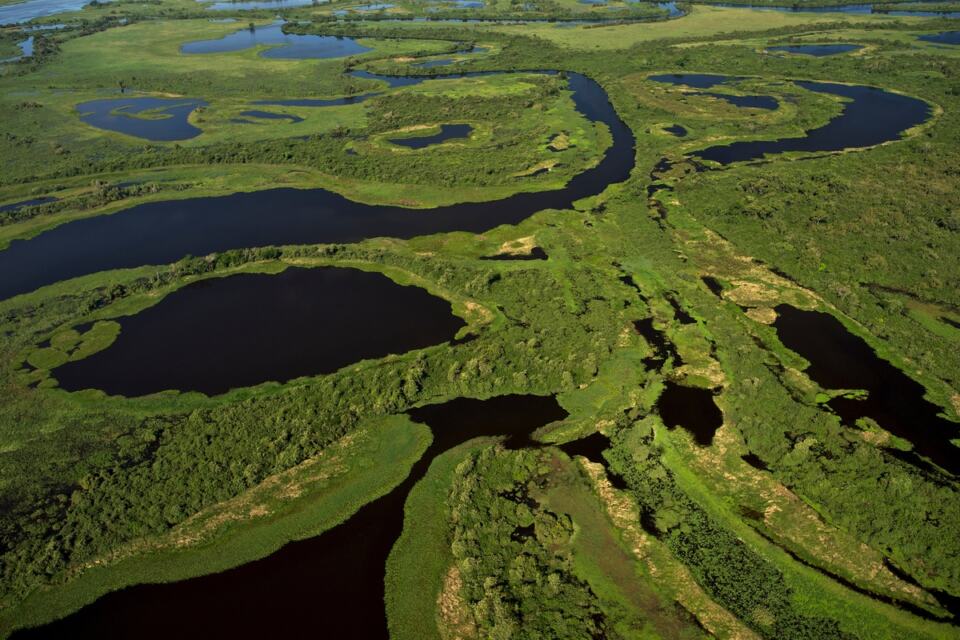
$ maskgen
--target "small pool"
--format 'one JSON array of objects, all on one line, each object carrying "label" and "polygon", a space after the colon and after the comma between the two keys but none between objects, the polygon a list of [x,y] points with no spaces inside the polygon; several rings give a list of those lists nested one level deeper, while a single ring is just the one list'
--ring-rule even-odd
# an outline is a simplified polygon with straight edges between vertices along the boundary
[{"label": "small pool", "polygon": [[840,54],[854,51],[864,48],[860,45],[850,44],[803,44],[799,45],[782,45],[767,47],[766,52],[783,53],[787,53],[820,57]]},{"label": "small pool", "polygon": [[204,100],[185,98],[125,97],[94,100],[78,104],[76,108],[81,120],[85,123],[103,130],[113,131],[153,141],[172,141],[189,139],[197,136],[203,131],[189,123],[189,116],[194,110],[207,104]]}]

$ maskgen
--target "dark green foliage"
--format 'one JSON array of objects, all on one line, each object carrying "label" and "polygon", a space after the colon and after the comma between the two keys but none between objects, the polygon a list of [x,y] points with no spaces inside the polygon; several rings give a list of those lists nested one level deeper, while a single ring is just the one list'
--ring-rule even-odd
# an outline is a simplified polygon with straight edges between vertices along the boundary
[{"label": "dark green foliage", "polygon": [[671,473],[661,462],[648,423],[637,423],[633,430],[647,430],[647,435],[639,440],[639,446],[625,444],[627,431],[613,441],[615,446],[607,453],[613,469],[624,478],[641,508],[655,524],[657,534],[683,563],[690,568],[699,583],[716,601],[765,637],[789,639],[854,637],[842,632],[834,621],[803,615],[791,601],[791,592],[779,570],[727,529],[717,522],[679,487]]},{"label": "dark green foliage", "polygon": [[531,485],[536,482],[543,454],[533,451],[508,452],[487,447],[458,466],[449,498],[452,527],[452,550],[463,583],[461,595],[469,607],[480,637],[529,639],[552,638],[600,638],[605,636],[605,627],[598,601],[587,584],[574,575],[569,545],[574,528],[568,516],[551,513],[529,496]]}]

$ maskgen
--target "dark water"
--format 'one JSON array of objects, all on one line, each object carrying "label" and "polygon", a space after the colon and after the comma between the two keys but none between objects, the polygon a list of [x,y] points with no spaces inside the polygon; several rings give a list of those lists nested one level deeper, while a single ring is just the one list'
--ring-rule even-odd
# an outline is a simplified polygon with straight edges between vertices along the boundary
[{"label": "dark water", "polygon": [[629,488],[623,477],[609,469],[609,464],[603,456],[603,452],[610,448],[610,439],[600,432],[596,432],[585,438],[560,445],[560,449],[570,456],[582,456],[594,463],[601,464],[606,471],[606,475],[612,486],[621,490],[625,490]]},{"label": "dark water", "polygon": [[12,203],[4,205],[0,205],[0,213],[14,211],[24,207],[34,206],[53,202],[58,199],[54,197],[39,197],[41,198],[36,198]]},{"label": "dark water", "polygon": [[287,59],[319,59],[345,57],[372,50],[357,43],[355,39],[349,37],[288,34],[282,32],[283,22],[276,22],[268,26],[259,27],[254,30],[244,28],[219,39],[190,42],[181,46],[180,51],[186,54],[207,54],[240,51],[263,45],[271,47],[259,53],[260,57]]},{"label": "dark water", "polygon": [[190,114],[197,108],[208,104],[203,100],[184,98],[127,97],[94,100],[78,104],[76,109],[84,123],[101,129],[113,131],[153,141],[172,141],[193,138],[201,133],[200,129],[190,124],[188,120]]},{"label": "dark water", "polygon": [[898,139],[904,131],[925,121],[930,117],[930,106],[921,100],[871,87],[818,82],[796,81],[796,85],[808,90],[847,98],[840,115],[821,127],[807,131],[803,137],[789,138],[767,141],[743,141],[721,146],[715,146],[695,153],[698,157],[725,165],[734,162],[760,159],[766,155],[795,151],[814,152],[837,151],[849,148],[862,148]]},{"label": "dark water", "polygon": [[223,1],[212,2],[209,0],[197,0],[206,4],[209,3],[207,8],[211,10],[257,10],[261,9],[276,10],[313,5],[314,0],[253,0],[236,2],[227,0]]},{"label": "dark water", "polygon": [[13,241],[0,255],[0,299],[73,277],[109,269],[174,262],[186,255],[203,255],[227,249],[273,245],[354,242],[380,236],[404,238],[454,231],[483,232],[503,224],[516,224],[543,208],[568,209],[575,200],[602,192],[609,184],[625,181],[634,165],[634,135],[620,120],[600,85],[584,76],[570,72],[568,78],[577,110],[590,120],[608,125],[613,142],[597,165],[576,176],[563,189],[534,193],[521,193],[492,203],[466,203],[424,210],[360,204],[324,189],[305,190],[279,189],[225,196],[147,203],[113,214],[69,222],[28,240]]},{"label": "dark water", "polygon": [[862,49],[862,45],[846,44],[806,44],[804,45],[784,45],[767,47],[765,51],[772,52],[782,52],[820,57],[845,53]]},{"label": "dark water", "polygon": [[542,260],[547,260],[549,255],[540,247],[533,247],[528,254],[499,254],[491,256],[485,256],[480,258],[480,260],[507,261],[519,261]]},{"label": "dark water", "polygon": [[927,34],[918,36],[918,40],[942,44],[956,45],[960,45],[960,31],[948,31],[935,34]]},{"label": "dark water", "polygon": [[116,395],[139,396],[167,389],[196,390],[212,396],[234,388],[331,372],[358,361],[430,346],[452,339],[465,322],[451,313],[450,303],[413,286],[399,286],[384,275],[343,268],[289,268],[277,275],[244,274],[198,281],[170,294],[156,305],[134,315],[117,319],[123,328],[115,343],[103,351],[55,369],[53,374],[65,390],[96,388]]},{"label": "dark water", "polygon": [[677,85],[682,85],[700,89],[707,89],[712,88],[718,85],[733,82],[744,79],[740,77],[711,74],[687,73],[682,73],[678,74],[666,74],[652,75],[648,77],[649,80]]},{"label": "dark water", "polygon": [[685,137],[688,133],[686,129],[682,125],[675,124],[665,128],[663,130],[677,137]]},{"label": "dark water", "polygon": [[440,131],[434,135],[414,137],[389,139],[391,143],[413,149],[420,149],[447,141],[452,139],[467,138],[473,130],[472,126],[465,124],[444,124],[440,126]]},{"label": "dark water", "polygon": [[[240,115],[249,118],[255,118],[271,120],[286,120],[292,123],[302,122],[303,118],[292,114],[271,112],[256,110],[248,110],[240,113]],[[249,123],[254,121],[245,121]]]},{"label": "dark water", "polygon": [[758,470],[765,471],[769,470],[767,466],[760,457],[753,453],[751,452],[741,456],[741,459],[752,467]]},{"label": "dark water", "polygon": [[439,59],[436,59],[425,62],[420,63],[413,65],[419,68],[431,68],[443,66],[448,66],[453,64],[457,61],[452,58],[443,58]]},{"label": "dark water", "polygon": [[[721,85],[745,79],[740,77],[709,74],[661,74],[649,76],[648,80],[703,89],[707,89]],[[722,93],[701,91],[689,93],[695,96],[708,96],[724,100],[735,106],[743,108],[755,108],[773,110],[778,107],[778,101],[771,96],[740,96]]]},{"label": "dark water", "polygon": [[410,410],[412,419],[428,424],[434,435],[433,442],[402,483],[387,495],[366,505],[343,524],[319,536],[288,544],[268,557],[220,573],[167,584],[140,585],[111,593],[64,619],[39,628],[15,634],[15,638],[37,638],[169,640],[173,638],[282,638],[379,639],[388,637],[384,607],[384,573],[387,556],[402,530],[405,498],[436,456],[476,436],[504,436],[510,449],[538,445],[528,437],[535,429],[568,416],[553,397],[511,395],[482,400],[460,399]]},{"label": "dark water", "polygon": [[[945,12],[914,10],[907,9],[881,10],[875,9],[873,3],[865,3],[829,6],[799,6],[795,5],[783,6],[755,5],[743,5],[728,3],[710,3],[716,6],[735,8],[741,8],[765,11],[772,11],[796,13],[831,13],[864,14],[879,13],[885,15],[901,17],[960,17],[960,12]],[[920,2],[924,0],[906,0],[903,4],[908,4],[912,2]]]},{"label": "dark water", "polygon": [[650,369],[660,369],[666,362],[668,358],[672,359],[674,367],[680,367],[683,363],[682,359],[677,352],[672,342],[668,340],[664,332],[656,329],[653,324],[653,317],[634,321],[633,325],[637,334],[641,335],[653,351],[653,355],[644,359],[644,364]]},{"label": "dark water", "polygon": [[774,110],[778,108],[779,104],[775,97],[770,96],[756,95],[743,96],[711,92],[695,92],[688,95],[706,96],[712,97],[723,100],[737,107],[744,108],[755,108],[769,110]]},{"label": "dark water", "polygon": [[373,93],[361,95],[330,99],[303,98],[293,99],[272,99],[251,101],[251,104],[263,106],[290,106],[313,107],[322,107],[337,106],[361,103],[372,97],[379,94]]},{"label": "dark water", "polygon": [[658,412],[668,428],[682,427],[692,434],[697,444],[704,446],[711,445],[716,430],[722,425],[723,419],[722,413],[713,400],[714,393],[709,390],[684,386],[668,381],[657,403]]},{"label": "dark water", "polygon": [[[433,68],[443,66],[448,66],[457,63],[466,62],[462,60],[450,58],[442,58],[414,64],[413,66],[420,68]],[[485,47],[474,47],[469,50],[457,52],[462,55],[477,54],[485,53],[489,49]]]},{"label": "dark water", "polygon": [[368,4],[356,6],[351,9],[357,11],[363,12],[372,11],[379,11],[389,9],[394,7],[394,4],[386,3],[375,3],[371,4]]},{"label": "dark water", "polygon": [[828,403],[846,425],[853,426],[857,418],[870,417],[886,430],[912,443],[916,452],[953,474],[960,471],[959,449],[950,443],[950,439],[960,437],[960,425],[940,416],[941,408],[925,399],[924,387],[877,355],[864,340],[848,331],[837,319],[826,313],[800,310],[788,305],[778,305],[776,311],[778,316],[774,326],[782,343],[812,363],[805,372],[824,389],[863,389],[868,392],[867,399],[860,400],[838,397]]}]

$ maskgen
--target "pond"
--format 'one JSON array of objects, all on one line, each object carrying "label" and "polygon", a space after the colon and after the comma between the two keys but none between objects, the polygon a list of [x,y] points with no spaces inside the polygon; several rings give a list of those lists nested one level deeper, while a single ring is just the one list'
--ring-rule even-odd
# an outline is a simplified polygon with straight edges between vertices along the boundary
[{"label": "pond", "polygon": [[701,89],[708,89],[723,84],[734,82],[745,79],[744,77],[730,76],[712,74],[690,73],[680,73],[676,74],[659,74],[648,76],[648,79],[652,81],[677,85],[681,85]]},{"label": "pond", "polygon": [[246,110],[239,113],[242,118],[234,119],[231,121],[241,123],[258,124],[257,119],[264,120],[284,120],[290,123],[294,123],[303,122],[303,118],[292,114],[271,112],[258,110]]},{"label": "pond", "polygon": [[692,92],[687,95],[712,97],[723,100],[734,106],[741,108],[753,108],[769,110],[774,110],[778,108],[779,104],[777,100],[771,96],[758,95],[752,96],[744,96],[711,92]]},{"label": "pond", "polygon": [[189,116],[194,110],[207,104],[204,100],[182,98],[132,97],[93,100],[79,104],[75,107],[82,122],[95,127],[153,141],[172,141],[189,139],[197,136],[203,131],[189,123]]},{"label": "pond", "polygon": [[[800,6],[796,4],[785,6],[753,5],[744,5],[728,3],[710,3],[714,6],[732,8],[750,9],[761,11],[773,11],[795,13],[818,13],[879,14],[900,17],[960,17],[960,12],[952,11],[936,11],[901,9],[875,9],[874,3],[864,3],[828,6]],[[924,0],[908,0],[899,4],[908,4],[912,1],[922,2]]]},{"label": "pond", "polygon": [[[271,10],[278,10],[282,9],[309,6],[313,5],[314,0],[264,0],[230,1],[198,0],[199,2],[208,3],[208,9],[213,10],[258,10],[262,9]],[[321,0],[321,4],[328,2],[330,0]]]},{"label": "pond", "polygon": [[677,137],[684,137],[688,134],[687,130],[682,126],[677,124],[676,124],[665,127],[663,130]]},{"label": "pond", "polygon": [[465,124],[444,124],[440,126],[440,130],[437,134],[414,137],[392,138],[388,140],[393,144],[413,149],[421,149],[430,146],[442,143],[448,140],[467,138],[473,130],[472,126]]},{"label": "pond", "polygon": [[668,380],[657,402],[657,409],[665,425],[672,429],[679,426],[690,432],[699,446],[710,446],[716,431],[723,423],[723,414],[714,402],[714,393],[707,389],[684,386]]},{"label": "pond", "polygon": [[613,142],[596,165],[574,177],[564,188],[549,191],[519,193],[498,201],[456,204],[427,210],[413,210],[397,206],[380,206],[358,203],[324,189],[299,190],[286,188],[221,196],[144,203],[116,213],[72,221],[25,240],[16,240],[0,253],[0,299],[73,277],[103,270],[173,262],[187,255],[203,255],[229,249],[275,245],[350,242],[381,236],[404,238],[454,231],[483,232],[503,224],[516,224],[543,209],[569,209],[576,200],[602,192],[610,184],[625,181],[634,165],[634,135],[620,119],[599,84],[578,73],[567,74],[575,108],[587,119],[607,125]]},{"label": "pond", "polygon": [[41,205],[56,201],[58,199],[54,197],[40,197],[31,199],[0,205],[0,213],[15,211],[25,207]]},{"label": "pond", "polygon": [[846,53],[862,49],[862,45],[848,44],[798,44],[796,45],[782,45],[767,47],[765,50],[769,52],[780,52],[821,57]]},{"label": "pond", "polygon": [[[458,64],[467,61],[462,59],[446,58],[441,58],[439,59],[429,60],[425,62],[417,63],[411,65],[420,68],[433,68],[443,66],[448,66],[454,64]],[[468,50],[455,52],[460,55],[480,54],[487,52],[489,48],[483,47],[474,47]]]},{"label": "pond", "polygon": [[947,31],[935,34],[926,34],[918,36],[918,40],[934,43],[953,45],[960,45],[960,31]]},{"label": "pond", "polygon": [[17,44],[22,52],[18,55],[0,60],[0,63],[6,63],[18,61],[33,56],[33,51],[34,37],[32,35]]},{"label": "pond", "polygon": [[129,638],[167,640],[180,637],[239,638],[259,637],[270,638],[313,637],[322,629],[322,638],[388,638],[384,599],[385,562],[403,527],[404,505],[411,488],[423,477],[436,456],[464,442],[483,436],[502,436],[508,449],[539,445],[529,437],[536,429],[568,416],[552,396],[509,395],[480,400],[463,398],[410,410],[411,419],[429,426],[435,439],[401,484],[384,496],[365,505],[343,524],[313,538],[289,543],[270,556],[223,572],[173,583],[141,585],[110,593],[70,616],[40,628],[18,632],[15,638]]},{"label": "pond", "polygon": [[180,47],[180,51],[185,54],[206,54],[232,52],[245,50],[258,46],[266,46],[270,47],[260,52],[260,57],[282,59],[323,59],[345,57],[371,51],[372,49],[359,44],[352,38],[340,36],[328,36],[287,34],[282,31],[283,22],[279,21],[267,26],[258,27],[252,30],[248,28],[242,29],[218,39],[189,42]]},{"label": "pond", "polygon": [[825,390],[867,390],[864,400],[837,396],[826,404],[839,415],[845,425],[855,427],[857,418],[870,417],[889,432],[912,443],[915,452],[954,474],[960,472],[960,450],[949,441],[960,436],[960,425],[940,416],[942,408],[925,399],[925,388],[886,360],[879,357],[863,339],[849,332],[838,319],[826,313],[801,310],[788,305],[776,306],[777,318],[773,325],[781,342],[811,363],[806,370],[807,375]]},{"label": "pond", "polygon": [[[78,11],[88,4],[90,0],[27,0],[22,2],[0,6],[0,25],[24,23],[34,19],[66,12]],[[111,0],[102,0],[106,3]]]},{"label": "pond", "polygon": [[795,85],[810,91],[837,96],[844,99],[842,112],[823,126],[806,131],[804,136],[762,141],[743,141],[712,147],[694,153],[697,157],[724,165],[734,162],[760,159],[767,155],[794,151],[811,152],[837,151],[854,148],[863,148],[899,139],[903,132],[926,121],[931,115],[930,105],[922,100],[873,87],[808,81],[794,81]]},{"label": "pond", "polygon": [[109,348],[55,369],[53,373],[64,390],[101,389],[112,395],[138,396],[170,389],[198,391],[211,395],[268,381],[282,382],[299,377],[329,373],[356,362],[448,342],[465,323],[453,314],[449,303],[416,287],[398,285],[383,275],[351,269],[326,267],[322,268],[289,268],[279,274],[245,274],[201,280],[173,292],[157,304],[131,316],[117,318],[122,332]]},{"label": "pond", "polygon": [[[701,89],[706,89],[746,79],[741,77],[706,74],[660,74],[647,77],[649,80]],[[744,108],[755,108],[769,110],[776,110],[780,104],[773,96],[753,95],[743,96],[714,92],[699,91],[690,93],[686,95],[711,97],[723,100],[737,107]]]}]

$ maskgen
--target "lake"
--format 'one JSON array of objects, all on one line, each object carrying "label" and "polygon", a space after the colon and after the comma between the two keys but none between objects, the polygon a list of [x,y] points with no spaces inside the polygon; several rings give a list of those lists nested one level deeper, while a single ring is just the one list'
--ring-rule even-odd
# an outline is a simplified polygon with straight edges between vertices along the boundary
[{"label": "lake", "polygon": [[55,369],[53,374],[64,390],[96,388],[113,395],[138,396],[169,389],[190,390],[215,395],[236,388],[333,372],[351,363],[422,348],[451,340],[465,322],[452,314],[450,304],[418,287],[398,285],[384,275],[345,268],[288,268],[280,274],[244,274],[198,281],[171,293],[155,305],[134,315],[115,319],[121,326],[120,336],[107,349]]}]

